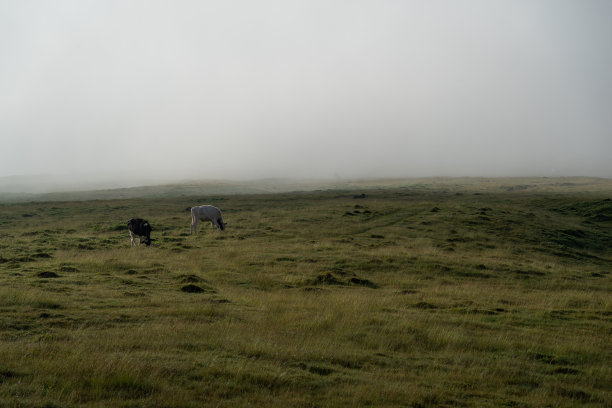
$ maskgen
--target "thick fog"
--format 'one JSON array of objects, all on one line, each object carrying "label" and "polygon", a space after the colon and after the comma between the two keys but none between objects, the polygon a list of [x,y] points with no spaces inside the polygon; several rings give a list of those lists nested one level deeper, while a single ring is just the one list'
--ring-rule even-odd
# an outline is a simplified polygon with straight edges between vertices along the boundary
[{"label": "thick fog", "polygon": [[0,177],[37,174],[79,177],[108,174],[128,178],[253,179],[267,177],[343,178],[358,177],[480,176],[612,176],[612,2],[607,0],[421,0],[190,1],[116,0],[2,0],[0,6]]}]

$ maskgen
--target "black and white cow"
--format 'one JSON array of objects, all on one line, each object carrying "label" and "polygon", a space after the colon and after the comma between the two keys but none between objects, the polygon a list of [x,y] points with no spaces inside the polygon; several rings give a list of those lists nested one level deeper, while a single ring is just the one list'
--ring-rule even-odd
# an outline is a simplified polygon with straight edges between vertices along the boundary
[{"label": "black and white cow", "polygon": [[[144,220],[140,218],[132,218],[127,222],[129,232],[131,237],[131,245],[136,246],[135,236],[139,237],[138,245],[143,241],[148,247],[151,243],[150,234],[152,229],[148,221]],[[144,240],[142,239],[144,236]]]},{"label": "black and white cow", "polygon": [[200,220],[206,221],[210,221],[213,229],[216,227],[221,231],[224,231],[226,227],[226,224],[223,220],[220,209],[210,205],[203,205],[201,206],[196,206],[191,208],[191,218],[192,216],[190,234],[197,233],[197,225]]}]

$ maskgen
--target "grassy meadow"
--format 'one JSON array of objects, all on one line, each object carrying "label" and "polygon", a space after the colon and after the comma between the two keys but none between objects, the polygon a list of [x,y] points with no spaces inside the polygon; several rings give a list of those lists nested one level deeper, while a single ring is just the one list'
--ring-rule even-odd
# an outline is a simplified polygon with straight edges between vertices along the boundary
[{"label": "grassy meadow", "polygon": [[[445,179],[389,181],[378,186],[355,183],[344,189],[264,194],[211,194],[193,189],[145,198],[45,201],[0,204],[0,407],[234,407],[238,406],[307,407],[395,406],[400,407],[612,407],[612,181],[585,179]],[[226,233],[211,230],[210,223],[200,223],[198,236],[189,234],[189,206],[210,203],[220,208],[228,225]],[[131,217],[147,218],[153,227],[153,246],[131,248],[126,223]]]}]

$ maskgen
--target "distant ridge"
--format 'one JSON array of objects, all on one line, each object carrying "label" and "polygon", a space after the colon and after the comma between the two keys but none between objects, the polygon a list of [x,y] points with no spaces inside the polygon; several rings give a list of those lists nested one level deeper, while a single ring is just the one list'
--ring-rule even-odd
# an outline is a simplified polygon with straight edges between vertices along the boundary
[{"label": "distant ridge", "polygon": [[110,189],[123,188],[146,185],[153,185],[166,183],[172,181],[170,180],[141,176],[127,177],[123,174],[108,173],[100,174],[84,173],[79,175],[65,174],[67,175],[55,174],[19,175],[0,177],[0,194],[6,193],[25,194],[42,194],[58,192],[86,191],[102,189]]},{"label": "distant ridge", "polygon": [[[508,193],[523,194],[543,192],[571,193],[576,192],[608,192],[612,195],[612,179],[583,177],[567,177],[551,178],[545,177],[523,178],[489,178],[460,177],[456,178],[388,178],[382,179],[318,180],[267,179],[240,181],[216,180],[185,180],[174,183],[144,185],[131,187],[109,188],[94,188],[78,190],[37,193],[12,191],[2,191],[6,178],[0,179],[0,202],[51,201],[71,201],[117,199],[152,198],[207,195],[259,194],[323,190],[355,191],[380,188],[401,188],[413,190],[416,194],[420,192],[447,190],[473,192]],[[19,178],[12,178],[14,182]]]}]

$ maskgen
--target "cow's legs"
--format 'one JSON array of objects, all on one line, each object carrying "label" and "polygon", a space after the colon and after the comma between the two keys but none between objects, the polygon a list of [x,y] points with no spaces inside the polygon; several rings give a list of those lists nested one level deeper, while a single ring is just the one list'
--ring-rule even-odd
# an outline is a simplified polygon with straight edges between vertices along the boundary
[{"label": "cow's legs", "polygon": [[192,216],[192,220],[190,233],[193,234],[197,234],[197,228],[198,220],[196,217]]},{"label": "cow's legs", "polygon": [[132,246],[136,246],[136,241],[135,243],[134,235],[132,231],[129,231],[131,239],[131,244]]}]

